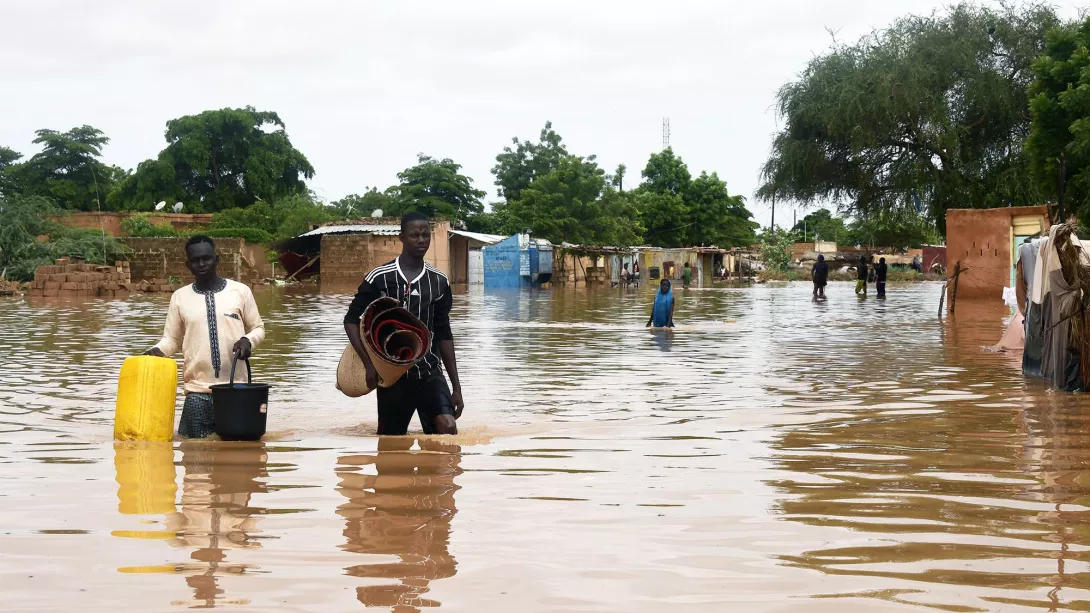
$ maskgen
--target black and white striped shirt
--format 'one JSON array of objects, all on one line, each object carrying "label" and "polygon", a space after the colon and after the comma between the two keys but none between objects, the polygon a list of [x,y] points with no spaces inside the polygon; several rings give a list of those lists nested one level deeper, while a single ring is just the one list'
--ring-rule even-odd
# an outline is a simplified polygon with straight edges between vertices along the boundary
[{"label": "black and white striped shirt", "polygon": [[416,279],[408,280],[402,270],[397,258],[390,262],[377,267],[366,275],[357,292],[344,319],[345,324],[358,325],[367,306],[380,297],[392,297],[424,323],[432,334],[431,350],[425,357],[406,373],[405,377],[417,380],[429,380],[442,375],[441,360],[438,346],[440,341],[453,339],[449,316],[452,304],[452,294],[449,281],[445,274],[427,262]]}]

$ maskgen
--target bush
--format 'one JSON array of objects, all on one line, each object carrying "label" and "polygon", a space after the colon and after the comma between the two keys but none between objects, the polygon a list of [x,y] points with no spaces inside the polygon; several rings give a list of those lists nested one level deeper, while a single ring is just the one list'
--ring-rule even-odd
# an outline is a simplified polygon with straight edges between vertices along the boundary
[{"label": "bush", "polygon": [[53,264],[56,258],[67,257],[82,258],[92,264],[108,264],[127,254],[129,250],[113,237],[102,234],[99,230],[69,228],[51,220],[65,213],[45,197],[25,197],[0,201],[0,270],[6,270],[6,278],[19,281],[30,281],[38,267]]},{"label": "bush", "polygon": [[335,209],[324,206],[306,195],[296,195],[279,200],[272,204],[261,201],[256,202],[248,207],[225,210],[214,214],[211,231],[230,231],[237,232],[241,230],[257,229],[262,231],[269,237],[260,242],[266,243],[286,240],[307,231],[311,224],[320,224],[338,219]]},{"label": "bush", "polygon": [[172,237],[182,236],[169,224],[153,224],[147,215],[134,215],[122,221],[121,226],[122,231],[129,237],[141,238]]},{"label": "bush", "polygon": [[792,248],[795,236],[791,233],[780,229],[770,229],[761,236],[761,244],[760,259],[768,271],[775,271],[786,272],[792,260]]},{"label": "bush", "polygon": [[199,233],[214,238],[242,238],[246,243],[260,245],[265,245],[273,242],[273,237],[267,232],[259,228],[212,228]]}]

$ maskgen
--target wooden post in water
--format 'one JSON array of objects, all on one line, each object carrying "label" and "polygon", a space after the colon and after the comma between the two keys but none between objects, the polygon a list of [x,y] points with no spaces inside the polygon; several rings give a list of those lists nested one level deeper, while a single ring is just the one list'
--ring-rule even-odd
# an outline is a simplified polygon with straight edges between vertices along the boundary
[{"label": "wooden post in water", "polygon": [[950,309],[950,313],[953,314],[955,310],[959,277],[962,271],[961,268],[961,263],[959,260],[955,266],[953,278],[953,286],[951,294]]}]

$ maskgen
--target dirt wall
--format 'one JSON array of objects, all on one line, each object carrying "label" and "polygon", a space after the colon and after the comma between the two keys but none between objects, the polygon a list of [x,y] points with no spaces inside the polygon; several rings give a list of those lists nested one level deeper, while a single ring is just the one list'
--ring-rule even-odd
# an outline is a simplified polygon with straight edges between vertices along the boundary
[{"label": "dirt wall", "polygon": [[[123,235],[121,227],[122,221],[134,215],[134,213],[114,212],[78,212],[59,217],[55,220],[64,225],[75,228],[101,229],[111,236],[119,237]],[[212,214],[191,214],[157,213],[147,216],[150,222],[157,225],[169,224],[176,230],[186,232],[192,232],[206,228],[212,223]]]},{"label": "dirt wall", "polygon": [[[322,284],[342,285],[347,284],[358,284],[365,274],[376,266],[394,259],[401,253],[402,247],[399,237],[395,235],[355,234],[327,234],[322,237],[320,266]],[[449,223],[445,222],[433,223],[432,245],[424,259],[451,278],[451,260],[449,236]]]},{"label": "dirt wall", "polygon": [[[946,257],[948,278],[952,278],[958,261],[965,272],[958,279],[957,299],[977,299],[1002,300],[1002,289],[1011,285],[1012,247],[1015,217],[1039,216],[1044,227],[1048,228],[1047,207],[1043,206],[1015,207],[991,209],[954,209],[947,211],[947,224]],[[947,290],[952,294],[954,283]]]},{"label": "dirt wall", "polygon": [[[186,267],[184,246],[188,238],[123,238],[119,240],[132,250],[129,260],[132,281],[137,282],[155,279],[176,279],[185,283],[190,282],[192,276]],[[215,240],[217,252],[220,258],[219,274],[224,277],[246,283],[250,283],[259,278],[258,272],[245,264],[242,254],[246,242],[238,238],[220,238]]]}]

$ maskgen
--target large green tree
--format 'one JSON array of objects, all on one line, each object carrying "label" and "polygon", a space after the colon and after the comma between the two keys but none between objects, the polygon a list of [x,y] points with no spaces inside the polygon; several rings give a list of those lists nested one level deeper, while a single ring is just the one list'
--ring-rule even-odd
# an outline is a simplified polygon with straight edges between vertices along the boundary
[{"label": "large green tree", "polygon": [[828,208],[821,208],[806,215],[795,223],[791,231],[808,241],[821,240],[839,242],[847,241],[847,228],[844,218],[834,215]]},{"label": "large green tree", "polygon": [[[521,191],[529,186],[535,178],[543,176],[553,171],[570,155],[562,142],[562,138],[553,130],[551,122],[547,121],[539,136],[539,141],[521,140],[517,137],[512,138],[512,146],[505,147],[496,158],[496,165],[492,168],[498,195],[511,203],[521,197]],[[592,155],[588,160],[595,160]]]},{"label": "large green tree", "polygon": [[555,243],[568,243],[599,246],[628,246],[638,241],[640,231],[630,201],[611,187],[607,189],[605,172],[592,160],[569,155],[560,160],[556,168],[547,174],[535,178],[531,184],[520,192],[520,198],[508,204],[503,213],[511,226],[506,229],[511,232],[529,231],[532,235],[545,238]]},{"label": "large green tree", "polygon": [[42,145],[42,150],[22,163],[16,163],[18,154],[8,149],[0,155],[0,166],[5,166],[3,190],[23,195],[48,198],[65,210],[82,211],[107,210],[107,197],[124,173],[120,169],[107,166],[101,161],[102,149],[110,140],[102,131],[86,125],[63,132],[47,129],[37,130],[34,144]]},{"label": "large green tree", "polygon": [[729,195],[726,182],[722,181],[716,173],[709,174],[702,172],[691,184],[687,193],[686,201],[691,217],[695,223],[690,229],[690,245],[715,245],[721,247],[745,246],[755,243],[758,224],[752,220],[752,214],[746,209],[742,195]]},{"label": "large green tree", "polygon": [[715,173],[709,174],[703,172],[694,180],[684,161],[668,148],[651,155],[642,173],[644,181],[635,193],[635,200],[642,224],[646,229],[646,239],[649,244],[667,247],[694,246],[712,246],[726,247],[749,245],[755,241],[757,224],[753,222],[741,196],[731,196],[724,181]]},{"label": "large green tree", "polygon": [[305,180],[313,177],[314,169],[304,155],[292,146],[283,122],[275,112],[259,111],[252,107],[212,110],[168,121],[165,135],[168,144],[154,164],[151,160],[140,165],[136,173],[121,186],[121,204],[132,210],[149,210],[156,201],[179,198],[190,212],[213,212],[231,208],[248,206],[259,200],[272,201],[306,192]]},{"label": "large green tree", "polygon": [[0,146],[0,197],[14,197],[16,184],[11,172],[23,155],[7,147]]},{"label": "large green tree", "polygon": [[759,197],[768,200],[775,198],[807,204],[830,201],[847,213],[864,218],[873,213],[895,210],[919,199],[926,205],[928,215],[944,230],[946,209],[1032,204],[1042,201],[1042,195],[1032,178],[1023,145],[1029,127],[1026,89],[1033,77],[1031,66],[1044,49],[1045,34],[1059,23],[1054,11],[1048,6],[1004,4],[995,9],[964,3],[929,16],[908,16],[851,44],[834,43],[830,52],[812,59],[797,81],[785,85],[778,94],[778,109],[784,126],[774,139],[771,156],[763,168]]},{"label": "large green tree", "polygon": [[438,160],[421,153],[418,157],[418,164],[398,173],[399,184],[389,190],[393,197],[391,214],[398,215],[413,209],[431,217],[441,217],[463,222],[474,215],[482,213],[484,209],[481,199],[485,196],[485,192],[473,188],[471,179],[460,172],[462,167],[449,158]]},{"label": "large green tree", "polygon": [[381,211],[383,216],[395,216],[400,207],[396,202],[396,197],[390,193],[393,188],[381,193],[377,188],[371,187],[363,194],[350,194],[339,200],[333,202],[329,205],[336,215],[345,219],[358,219],[370,217],[377,211]]},{"label": "large green tree", "polygon": [[1061,200],[1061,183],[1063,187],[1064,214],[1076,212],[1083,221],[1090,221],[1090,18],[1082,23],[1059,27],[1048,33],[1045,51],[1033,66],[1034,81],[1029,89],[1032,124],[1026,145],[1040,190],[1058,204]]}]

